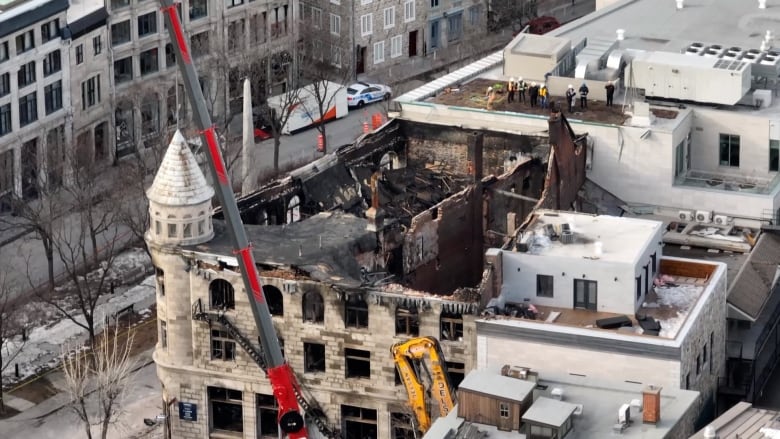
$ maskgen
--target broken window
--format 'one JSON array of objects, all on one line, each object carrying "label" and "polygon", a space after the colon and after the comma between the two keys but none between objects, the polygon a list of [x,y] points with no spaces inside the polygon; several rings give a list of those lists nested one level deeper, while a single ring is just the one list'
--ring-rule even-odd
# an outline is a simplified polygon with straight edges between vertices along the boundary
[{"label": "broken window", "polygon": [[324,305],[322,296],[316,291],[309,291],[304,294],[302,302],[303,316],[303,322],[319,323],[323,323],[324,319]]},{"label": "broken window", "polygon": [[278,405],[274,396],[272,395],[260,394],[256,394],[257,420],[257,438],[272,438],[276,439],[279,437],[278,420]]},{"label": "broken window", "polygon": [[377,411],[375,410],[346,405],[341,405],[341,417],[344,423],[345,432],[344,439],[377,439]]},{"label": "broken window", "polygon": [[413,426],[411,416],[405,413],[391,413],[391,439],[415,439],[415,427]]},{"label": "broken window", "polygon": [[216,387],[208,387],[208,395],[210,410],[210,417],[211,423],[210,432],[219,431],[243,432],[243,407],[242,392],[240,391]]},{"label": "broken window", "polygon": [[304,372],[326,372],[325,357],[325,344],[309,343],[304,342]]},{"label": "broken window", "polygon": [[156,280],[158,288],[160,295],[164,296],[165,294],[164,272],[161,268],[157,267],[155,267]]},{"label": "broken window", "polygon": [[465,377],[465,364],[458,362],[446,362],[448,380],[453,388],[457,388]]},{"label": "broken window", "polygon": [[462,340],[463,334],[463,320],[461,314],[442,312],[440,319],[441,332],[440,336],[441,340],[456,341]]},{"label": "broken window", "polygon": [[262,288],[270,314],[274,316],[283,316],[283,298],[282,294],[280,290],[274,286],[270,285],[264,285]]},{"label": "broken window", "polygon": [[224,309],[235,309],[234,294],[234,289],[230,283],[223,279],[217,279],[212,281],[209,287],[210,295],[210,304],[211,308]]},{"label": "broken window", "polygon": [[419,317],[417,309],[414,307],[396,307],[396,314],[395,324],[396,328],[396,335],[419,336]]},{"label": "broken window", "polygon": [[370,378],[370,352],[362,350],[345,348],[346,372],[346,378]]},{"label": "broken window", "polygon": [[364,328],[368,328],[368,304],[358,295],[350,295],[345,303],[345,327]]},{"label": "broken window", "polygon": [[226,330],[222,329],[211,329],[211,359],[216,360],[231,361],[235,359],[235,342]]},{"label": "broken window", "polygon": [[300,198],[296,195],[291,198],[288,204],[287,209],[287,223],[291,223],[295,222],[300,221],[301,217],[300,212]]}]

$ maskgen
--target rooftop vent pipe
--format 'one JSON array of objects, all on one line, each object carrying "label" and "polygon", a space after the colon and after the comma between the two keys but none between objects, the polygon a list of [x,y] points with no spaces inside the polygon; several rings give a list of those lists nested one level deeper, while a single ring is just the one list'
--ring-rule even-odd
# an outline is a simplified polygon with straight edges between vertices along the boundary
[{"label": "rooftop vent pipe", "polygon": [[766,9],[766,0],[758,0],[758,8],[761,9]]},{"label": "rooftop vent pipe", "polygon": [[679,10],[683,9],[684,4],[684,0],[676,0],[676,8]]},{"label": "rooftop vent pipe", "polygon": [[625,30],[623,29],[618,29],[616,30],[617,40],[620,41],[624,40],[625,32]]}]

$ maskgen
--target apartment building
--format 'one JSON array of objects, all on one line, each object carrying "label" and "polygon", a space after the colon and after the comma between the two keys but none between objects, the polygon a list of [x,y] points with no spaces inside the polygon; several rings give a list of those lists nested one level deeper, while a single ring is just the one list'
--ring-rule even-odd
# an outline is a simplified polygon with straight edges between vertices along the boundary
[{"label": "apartment building", "polygon": [[61,35],[67,21],[68,0],[47,1],[18,1],[3,4],[0,8],[0,211],[10,209],[8,199],[13,196],[28,199],[38,198],[42,187],[56,187],[62,184],[66,152],[64,147],[69,144],[72,123],[70,70],[66,68],[70,62],[66,42]]},{"label": "apartment building", "polygon": [[[202,88],[215,121],[224,120],[232,109],[240,106],[241,80],[248,75],[253,79],[255,89],[267,94],[282,89],[289,78],[297,23],[294,19],[297,1],[277,3],[258,0],[189,0],[176,5],[201,78]],[[109,14],[112,96],[116,131],[116,156],[121,157],[159,143],[161,131],[187,122],[188,99],[178,78],[178,69],[159,3],[152,0],[112,0],[108,5]]]},{"label": "apartment building", "polygon": [[391,80],[409,77],[410,70],[421,70],[426,62],[432,67],[430,60],[438,59],[444,62],[454,62],[488,48],[479,44],[480,39],[488,34],[487,25],[486,2],[478,0],[406,0],[400,3],[386,0],[322,0],[301,2],[300,18],[314,29],[327,29],[332,46],[331,61],[337,65],[348,66],[356,77],[366,76]]}]

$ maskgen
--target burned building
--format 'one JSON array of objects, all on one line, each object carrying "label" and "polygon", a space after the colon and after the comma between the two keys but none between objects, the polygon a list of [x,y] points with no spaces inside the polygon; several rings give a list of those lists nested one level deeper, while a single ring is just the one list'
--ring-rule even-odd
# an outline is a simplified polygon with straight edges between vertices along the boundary
[{"label": "burned building", "polygon": [[[393,343],[424,335],[440,339],[451,382],[457,385],[475,365],[476,351],[475,319],[483,304],[477,289],[484,277],[484,251],[504,241],[536,205],[562,209],[574,202],[585,171],[584,139],[574,139],[563,116],[552,114],[549,135],[526,136],[396,121],[238,201],[264,290],[286,360],[297,374],[312,435],[352,438],[414,437],[414,425],[390,350]],[[219,213],[208,214],[212,192],[182,138],[176,135],[149,192],[152,225],[147,235],[158,277],[157,296],[160,338],[154,354],[173,437],[277,437],[276,407],[271,386],[263,371],[263,357],[238,265]]]}]

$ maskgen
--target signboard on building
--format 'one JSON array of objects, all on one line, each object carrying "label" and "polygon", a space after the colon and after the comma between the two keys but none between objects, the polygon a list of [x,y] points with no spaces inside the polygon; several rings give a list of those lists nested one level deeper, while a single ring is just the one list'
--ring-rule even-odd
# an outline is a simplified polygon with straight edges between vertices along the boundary
[{"label": "signboard on building", "polygon": [[179,402],[179,416],[181,420],[190,421],[197,421],[197,404],[184,402]]}]

